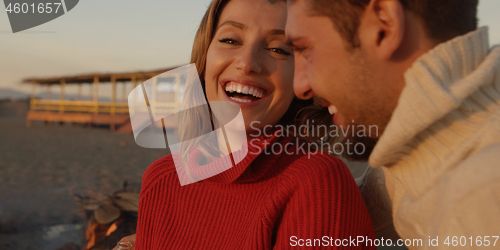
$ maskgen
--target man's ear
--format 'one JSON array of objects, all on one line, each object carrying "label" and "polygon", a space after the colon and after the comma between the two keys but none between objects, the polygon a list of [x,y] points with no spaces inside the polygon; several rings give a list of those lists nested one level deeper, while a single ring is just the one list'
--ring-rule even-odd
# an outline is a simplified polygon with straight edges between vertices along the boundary
[{"label": "man's ear", "polygon": [[405,22],[404,9],[399,0],[371,0],[365,11],[361,17],[358,33],[362,47],[366,48],[366,51],[371,51],[372,55],[384,60],[390,59],[398,49],[403,41],[405,29]]}]

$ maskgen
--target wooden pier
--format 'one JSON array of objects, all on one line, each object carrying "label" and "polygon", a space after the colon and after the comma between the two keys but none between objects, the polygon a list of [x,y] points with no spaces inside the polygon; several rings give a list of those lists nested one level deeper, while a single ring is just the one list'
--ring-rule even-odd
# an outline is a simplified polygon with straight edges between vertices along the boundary
[{"label": "wooden pier", "polygon": [[[127,98],[129,92],[145,81],[171,69],[171,68],[144,72],[115,73],[105,74],[89,74],[72,76],[45,78],[30,78],[23,81],[32,85],[30,104],[30,109],[27,113],[27,126],[30,127],[33,121],[43,121],[47,123],[54,122],[64,123],[97,124],[109,124],[111,131],[129,133],[133,132],[130,123],[129,110]],[[152,97],[148,104],[156,109],[160,109],[165,113],[165,109],[172,113],[176,112],[179,106],[178,99],[178,92],[166,93],[159,95],[156,91],[156,77],[153,82],[154,85]],[[99,101],[98,94],[100,84],[112,84],[111,98],[110,102]],[[76,84],[78,88],[77,100],[65,100],[65,87],[69,84]],[[52,87],[59,87],[60,91],[60,95],[58,100],[51,99],[50,93]],[[37,88],[45,88],[46,92],[46,99],[36,99],[36,93]],[[82,100],[82,87],[87,84],[90,90],[87,100]],[[117,100],[117,84],[122,84],[122,93],[121,100]],[[126,83],[132,83],[132,88],[127,90]],[[174,98],[164,98],[166,95],[174,96]],[[178,90],[178,80],[177,83],[174,90]],[[179,79],[175,74],[173,78]],[[176,126],[176,123],[170,126]]]}]

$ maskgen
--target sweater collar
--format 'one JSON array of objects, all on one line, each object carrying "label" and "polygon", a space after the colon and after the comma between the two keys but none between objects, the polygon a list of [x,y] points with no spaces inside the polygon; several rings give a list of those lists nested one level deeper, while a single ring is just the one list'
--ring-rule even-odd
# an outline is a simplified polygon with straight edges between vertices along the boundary
[{"label": "sweater collar", "polygon": [[[279,154],[268,154],[263,152],[269,152],[269,148],[275,143],[279,143],[283,145],[291,141],[291,137],[286,137],[282,129],[274,129],[269,133],[265,133],[258,137],[250,139],[241,149],[232,153],[231,156],[234,159],[243,159],[238,163],[233,165],[231,157],[216,157],[206,164],[202,163],[205,158],[202,152],[198,149],[193,150],[189,157],[188,162],[189,169],[191,173],[195,178],[201,176],[208,172],[220,172],[220,173],[207,179],[207,181],[222,183],[245,182],[250,182],[258,179],[264,175],[280,156]],[[258,165],[251,169],[251,166],[254,161]],[[257,158],[265,158],[264,162]]]},{"label": "sweater collar", "polygon": [[[450,125],[459,123],[478,111],[473,108],[468,110],[460,107],[469,96],[483,86],[491,83],[488,72],[495,72],[495,65],[500,57],[500,48],[494,49],[494,53],[489,53],[488,35],[487,26],[479,29],[441,44],[420,57],[404,75],[406,84],[399,99],[398,104],[384,132],[377,143],[369,159],[369,164],[374,167],[386,166],[397,179],[404,183],[411,195],[415,196],[421,193],[446,171],[447,166],[443,163],[453,150],[457,146],[467,138],[466,134],[473,131],[457,134]],[[449,115],[453,111],[457,111],[458,108],[460,113]],[[433,154],[438,150],[440,154]]]}]

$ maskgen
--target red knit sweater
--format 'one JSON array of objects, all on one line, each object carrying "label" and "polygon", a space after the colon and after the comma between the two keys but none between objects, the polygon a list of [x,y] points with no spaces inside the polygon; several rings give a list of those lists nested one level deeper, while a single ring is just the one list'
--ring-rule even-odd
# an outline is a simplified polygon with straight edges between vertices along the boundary
[{"label": "red knit sweater", "polygon": [[[352,240],[359,236],[374,239],[374,232],[366,207],[350,172],[343,162],[334,156],[323,154],[310,155],[299,153],[291,155],[285,154],[266,154],[265,150],[275,143],[291,147],[289,138],[281,138],[275,134],[270,137],[262,136],[248,145],[248,155],[238,164],[226,171],[208,179],[181,187],[173,160],[179,154],[172,154],[155,161],[144,173],[140,200],[136,242],[136,250],[193,249],[281,249],[296,248],[300,246],[315,246],[315,248],[336,248],[335,244],[348,244],[354,249],[377,249],[360,244],[354,247]],[[197,165],[198,160],[202,158],[202,154],[196,150],[190,156],[188,165],[190,169],[216,167],[218,163],[217,159],[204,166]]]}]

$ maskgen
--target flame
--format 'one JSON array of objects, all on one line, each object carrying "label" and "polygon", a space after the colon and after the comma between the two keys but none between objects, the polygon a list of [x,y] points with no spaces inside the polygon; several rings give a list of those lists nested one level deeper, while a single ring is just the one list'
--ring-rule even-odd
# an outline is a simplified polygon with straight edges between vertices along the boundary
[{"label": "flame", "polygon": [[96,239],[95,229],[97,228],[98,224],[99,223],[94,223],[94,224],[88,227],[86,233],[86,238],[88,241],[86,248],[87,249],[89,249],[95,245],[95,237]]},{"label": "flame", "polygon": [[115,231],[117,231],[115,230],[119,227],[117,225],[120,223],[117,221],[115,221],[108,229],[105,235],[106,236],[108,236]]},{"label": "flame", "polygon": [[118,226],[123,222],[123,219],[118,219],[109,226],[95,222],[95,220],[89,220],[87,229],[85,233],[87,244],[85,249],[87,250],[93,247],[94,245],[105,237],[109,236],[112,233],[117,230]]}]

